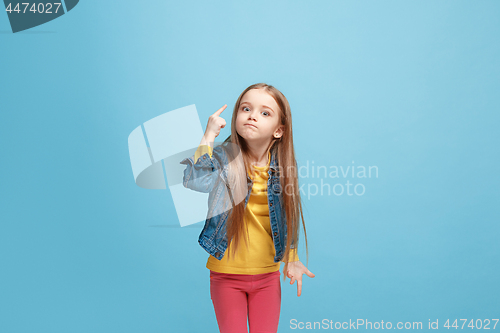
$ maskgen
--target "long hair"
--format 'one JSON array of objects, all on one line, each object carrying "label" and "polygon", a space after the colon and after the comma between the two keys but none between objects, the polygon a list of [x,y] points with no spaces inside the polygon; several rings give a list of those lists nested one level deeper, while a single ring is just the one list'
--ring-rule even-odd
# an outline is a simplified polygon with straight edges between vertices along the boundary
[{"label": "long hair", "polygon": [[230,163],[228,167],[228,175],[231,186],[235,193],[233,195],[238,203],[229,211],[226,226],[227,241],[233,251],[227,251],[228,259],[235,254],[242,238],[248,250],[248,229],[244,220],[245,198],[249,189],[247,185],[247,172],[251,170],[251,165],[249,157],[249,151],[244,138],[239,135],[236,130],[236,120],[241,101],[246,92],[252,89],[262,89],[273,97],[279,107],[279,123],[284,126],[284,134],[279,138],[273,137],[266,152],[275,153],[278,161],[277,165],[283,199],[282,216],[286,217],[287,233],[287,241],[283,259],[285,263],[283,280],[285,280],[288,267],[289,253],[292,242],[298,247],[299,243],[299,228],[301,219],[303,224],[306,246],[306,266],[308,262],[308,254],[307,237],[301,202],[298,180],[298,172],[294,149],[293,139],[291,109],[285,96],[277,89],[271,85],[263,83],[258,83],[250,86],[242,92],[235,103],[231,123],[231,134],[223,143],[231,143],[228,154],[234,163]]}]

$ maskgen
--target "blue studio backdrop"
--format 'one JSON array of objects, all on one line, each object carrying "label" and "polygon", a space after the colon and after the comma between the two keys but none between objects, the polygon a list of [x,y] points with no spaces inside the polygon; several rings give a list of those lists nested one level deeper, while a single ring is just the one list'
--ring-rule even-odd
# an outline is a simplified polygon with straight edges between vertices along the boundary
[{"label": "blue studio backdrop", "polygon": [[127,140],[132,131],[149,120],[170,111],[194,104],[204,131],[209,116],[225,104],[229,106],[221,115],[228,123],[217,139],[229,136],[232,109],[239,94],[252,83],[264,82],[278,87],[290,101],[309,253],[307,262],[304,232],[300,229],[299,258],[317,277],[303,276],[302,296],[297,297],[297,285],[283,280],[279,333],[301,330],[356,330],[400,329],[408,331],[435,331],[488,329],[500,332],[499,205],[499,155],[500,4],[497,0],[353,1],[131,1],[109,2],[87,0],[65,2],[61,12],[44,23],[18,20],[23,11],[0,14],[1,207],[0,212],[0,332],[219,332],[210,294],[206,252],[196,242],[204,221],[181,228],[170,189],[146,189],[135,184]]}]

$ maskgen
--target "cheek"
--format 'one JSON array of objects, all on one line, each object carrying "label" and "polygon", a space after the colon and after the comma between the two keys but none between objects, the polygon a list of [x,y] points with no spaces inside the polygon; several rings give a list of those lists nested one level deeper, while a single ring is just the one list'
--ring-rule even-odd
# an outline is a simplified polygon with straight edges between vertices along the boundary
[{"label": "cheek", "polygon": [[245,123],[245,119],[239,115],[238,115],[235,122],[236,127],[240,129],[242,128],[244,123]]},{"label": "cheek", "polygon": [[244,124],[246,120],[243,114],[241,112],[237,114],[236,120],[236,124],[240,125]]}]

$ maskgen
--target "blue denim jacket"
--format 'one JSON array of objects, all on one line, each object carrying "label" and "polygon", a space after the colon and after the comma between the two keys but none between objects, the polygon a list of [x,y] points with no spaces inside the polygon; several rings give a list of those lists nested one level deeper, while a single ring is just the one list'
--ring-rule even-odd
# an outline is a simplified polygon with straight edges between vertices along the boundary
[{"label": "blue denim jacket", "polygon": [[[201,156],[194,163],[194,156],[183,159],[180,163],[188,166],[184,169],[183,183],[184,187],[200,192],[209,193],[208,205],[209,209],[204,227],[199,236],[198,241],[201,247],[218,260],[222,259],[228,246],[226,234],[226,221],[231,209],[214,216],[213,211],[218,209],[222,204],[224,195],[228,195],[226,187],[227,181],[228,156],[224,143],[213,148],[212,159],[207,152]],[[271,153],[271,159],[268,174],[267,192],[269,208],[270,223],[275,251],[274,263],[282,260],[286,246],[287,234],[286,216],[282,208],[283,201],[276,153],[274,149]],[[245,209],[252,190],[253,180],[247,175],[248,192],[245,201]],[[294,243],[291,248],[296,248]]]}]

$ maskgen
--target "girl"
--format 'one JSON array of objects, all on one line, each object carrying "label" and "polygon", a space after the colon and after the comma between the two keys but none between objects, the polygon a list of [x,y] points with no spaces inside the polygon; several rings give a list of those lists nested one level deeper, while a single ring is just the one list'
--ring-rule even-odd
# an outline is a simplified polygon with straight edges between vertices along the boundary
[{"label": "girl", "polygon": [[[199,244],[210,254],[206,266],[210,271],[210,292],[219,328],[221,333],[234,333],[247,332],[247,317],[251,332],[277,332],[281,301],[280,262],[284,262],[283,281],[288,276],[292,285],[297,279],[297,296],[301,295],[303,274],[315,277],[299,260],[297,253],[300,217],[303,225],[308,259],[307,238],[299,191],[297,167],[294,152],[290,106],[284,95],[273,86],[261,82],[250,86],[244,90],[236,101],[231,122],[231,134],[223,143],[213,148],[213,142],[227,122],[220,116],[227,104],[210,116],[205,133],[194,156],[180,162],[186,165],[183,182],[184,186],[197,191],[209,193],[209,210],[205,225],[199,237]],[[245,242],[245,247],[241,247],[241,241]]]}]

